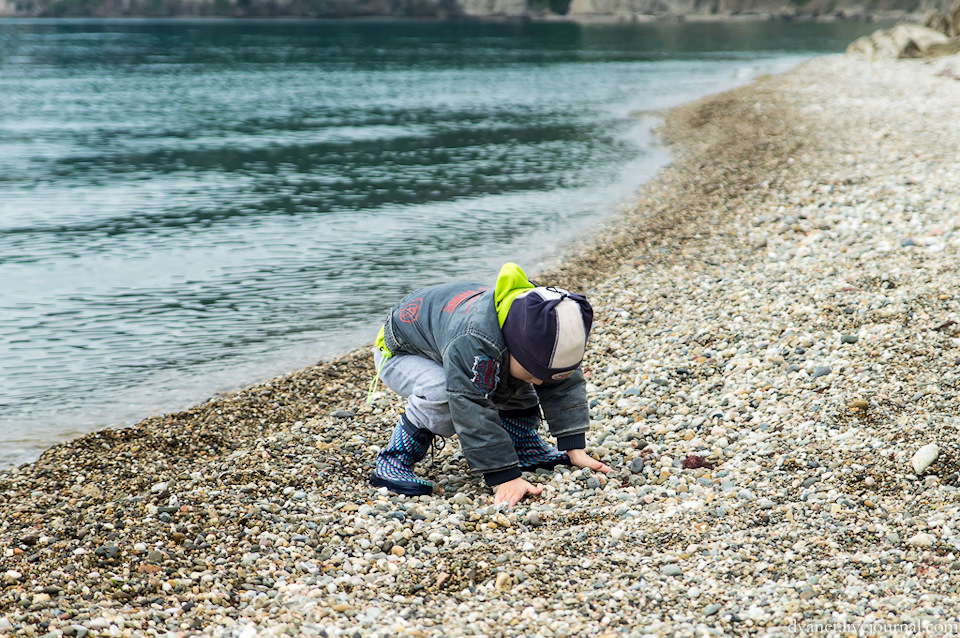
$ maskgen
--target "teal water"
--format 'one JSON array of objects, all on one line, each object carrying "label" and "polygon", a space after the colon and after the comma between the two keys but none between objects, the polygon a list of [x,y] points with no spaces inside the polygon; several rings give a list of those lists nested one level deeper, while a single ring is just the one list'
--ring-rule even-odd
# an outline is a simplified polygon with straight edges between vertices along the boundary
[{"label": "teal water", "polygon": [[406,291],[435,281],[462,278],[490,281],[502,261],[515,260],[533,271],[602,219],[668,160],[650,132],[655,120],[629,118],[631,112],[664,108],[744,83],[760,73],[784,71],[805,58],[838,51],[877,25],[764,23],[583,26],[568,24],[512,24],[285,21],[36,21],[0,20],[0,388],[0,467],[29,460],[56,441],[102,427],[129,424],[148,415],[184,407],[224,390],[282,373],[371,341],[383,314]]}]

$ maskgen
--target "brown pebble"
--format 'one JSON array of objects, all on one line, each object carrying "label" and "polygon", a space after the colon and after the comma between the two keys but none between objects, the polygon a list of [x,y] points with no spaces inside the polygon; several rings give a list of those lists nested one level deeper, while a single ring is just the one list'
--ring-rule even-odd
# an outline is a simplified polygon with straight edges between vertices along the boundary
[{"label": "brown pebble", "polygon": [[681,463],[682,467],[686,469],[696,469],[703,468],[712,469],[714,465],[702,457],[697,455],[689,454]]}]

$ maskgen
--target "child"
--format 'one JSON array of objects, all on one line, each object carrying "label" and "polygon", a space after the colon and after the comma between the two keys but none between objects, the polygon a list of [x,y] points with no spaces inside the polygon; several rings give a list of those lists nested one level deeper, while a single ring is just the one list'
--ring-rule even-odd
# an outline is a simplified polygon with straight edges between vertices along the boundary
[{"label": "child", "polygon": [[[424,458],[435,436],[450,437],[457,433],[467,465],[483,474],[487,484],[495,489],[494,503],[507,502],[513,507],[525,494],[538,494],[543,490],[522,479],[521,470],[550,469],[562,463],[609,473],[609,467],[585,454],[585,432],[590,428],[584,377],[579,369],[594,314],[585,297],[555,288],[536,287],[515,263],[502,266],[494,290],[482,285],[460,283],[436,285],[411,293],[392,310],[378,336],[374,356],[379,377],[390,388],[407,399],[407,405],[385,449],[378,454],[372,484],[401,494],[430,494],[433,486],[415,475],[413,465]],[[538,434],[541,410],[559,446],[547,445]]]}]

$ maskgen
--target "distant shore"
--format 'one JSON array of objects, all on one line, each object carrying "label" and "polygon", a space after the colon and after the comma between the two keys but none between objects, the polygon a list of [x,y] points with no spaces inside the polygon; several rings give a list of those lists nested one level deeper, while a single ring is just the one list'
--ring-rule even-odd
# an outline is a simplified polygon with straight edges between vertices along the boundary
[{"label": "distant shore", "polygon": [[433,16],[427,17],[378,15],[374,16],[346,16],[338,17],[324,16],[274,15],[200,15],[187,13],[171,15],[155,14],[115,14],[93,15],[63,14],[26,14],[0,13],[0,20],[132,20],[171,20],[175,21],[194,20],[212,21],[223,20],[318,21],[405,22],[464,22],[525,23],[548,22],[584,25],[617,25],[655,23],[778,22],[788,21],[803,22],[862,22],[871,23],[910,22],[921,23],[926,14],[899,11],[887,11],[844,14],[764,13],[722,14],[711,15],[699,14],[604,14],[567,16],[563,15],[479,16]]},{"label": "distant shore", "polygon": [[122,636],[166,635],[451,636],[695,635],[699,631],[728,635],[780,636],[825,626],[924,627],[930,635],[943,634],[960,614],[960,477],[957,403],[960,384],[960,218],[960,128],[943,125],[960,99],[960,58],[872,62],[834,55],[805,63],[793,71],[668,111],[662,133],[677,156],[616,219],[540,279],[588,292],[598,314],[586,362],[592,422],[587,449],[616,468],[608,478],[572,471],[531,475],[545,493],[505,513],[490,507],[490,492],[458,459],[455,441],[423,469],[437,486],[435,495],[413,499],[381,493],[366,484],[373,460],[403,405],[384,391],[368,406],[363,401],[372,369],[367,349],[125,429],[103,431],[51,448],[35,463],[0,474],[0,634]]}]

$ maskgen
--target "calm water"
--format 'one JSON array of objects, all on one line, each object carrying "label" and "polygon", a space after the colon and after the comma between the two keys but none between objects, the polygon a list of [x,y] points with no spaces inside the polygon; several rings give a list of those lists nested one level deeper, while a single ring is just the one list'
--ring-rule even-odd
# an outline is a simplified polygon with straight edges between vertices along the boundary
[{"label": "calm water", "polygon": [[355,22],[0,21],[0,467],[32,459],[53,442],[101,427],[128,424],[156,412],[178,409],[227,389],[300,367],[369,341],[388,306],[406,291],[434,281],[465,277],[490,281],[502,261],[513,259],[534,270],[568,241],[608,214],[668,159],[650,136],[651,120],[628,118],[630,111],[662,108],[746,82],[759,73],[781,71],[812,55],[841,51],[851,39],[877,28],[867,24],[717,24],[609,26]]}]

